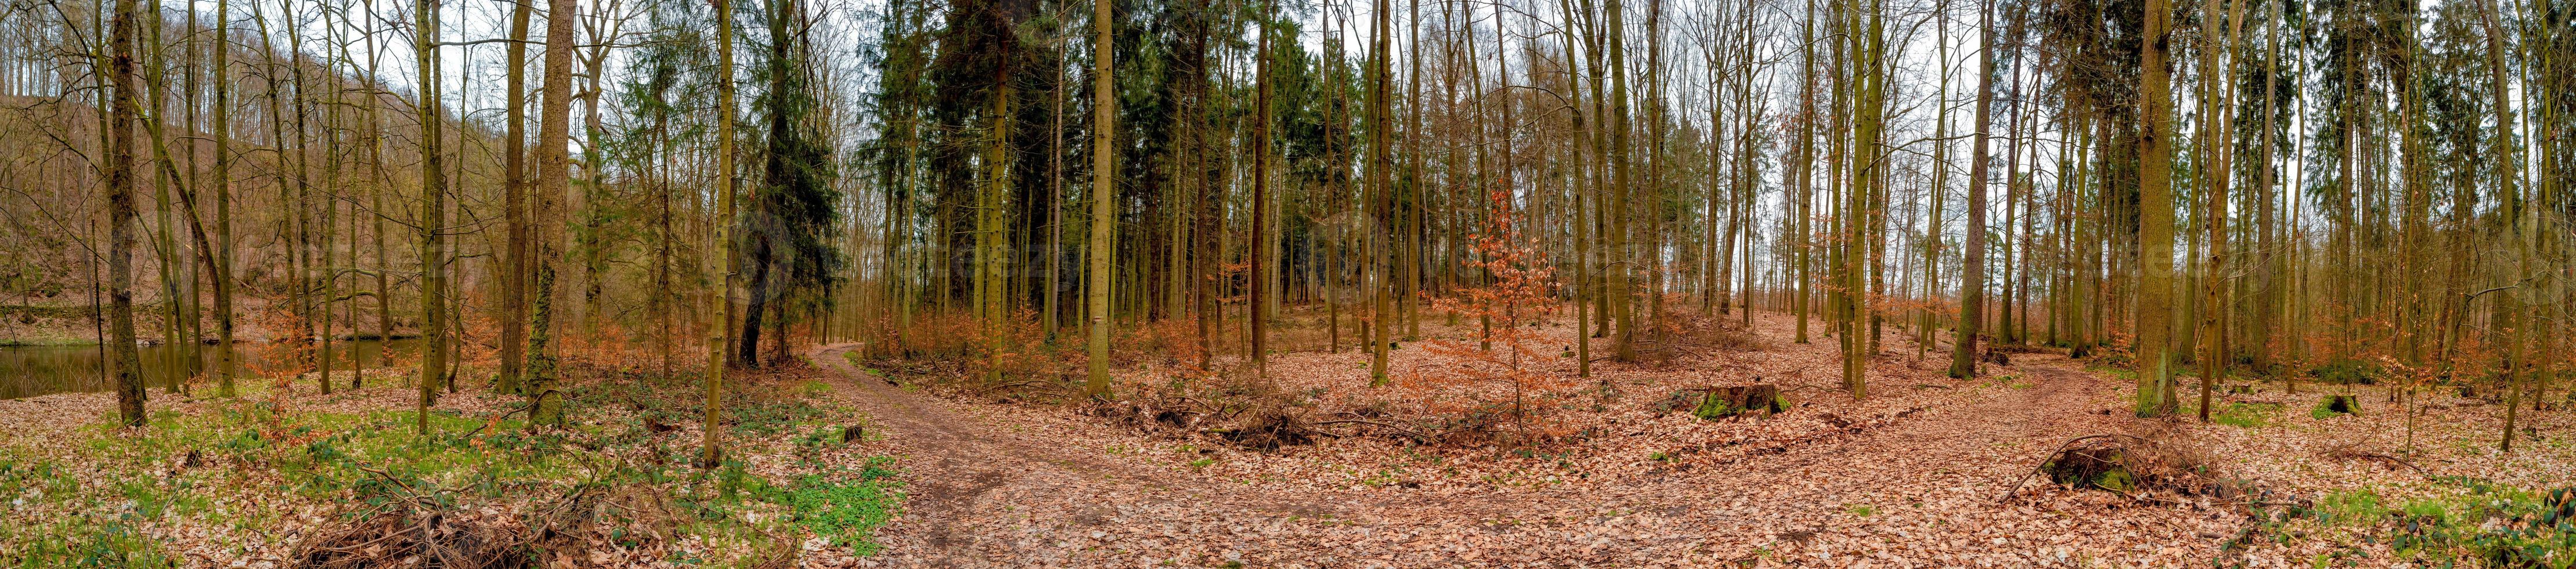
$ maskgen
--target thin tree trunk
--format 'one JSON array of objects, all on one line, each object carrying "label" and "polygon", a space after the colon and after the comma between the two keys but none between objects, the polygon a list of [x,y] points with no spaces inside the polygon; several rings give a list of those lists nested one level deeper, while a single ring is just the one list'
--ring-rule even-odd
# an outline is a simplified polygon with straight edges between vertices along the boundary
[{"label": "thin tree trunk", "polygon": [[718,58],[716,73],[717,99],[717,215],[711,226],[711,238],[704,255],[713,263],[708,273],[715,289],[707,295],[707,357],[705,375],[702,434],[702,448],[696,462],[700,468],[713,469],[721,464],[721,400],[732,314],[731,291],[737,278],[733,263],[731,228],[735,214],[736,142],[735,138],[734,29],[733,0],[710,0],[714,5],[717,29],[716,49]]},{"label": "thin tree trunk", "polygon": [[[1390,223],[1393,207],[1392,152],[1390,99],[1392,95],[1390,37],[1388,0],[1377,0],[1371,57],[1372,88],[1370,105],[1371,143],[1369,164],[1370,186],[1374,194],[1372,207],[1381,223]],[[1392,246],[1375,239],[1368,248],[1367,272],[1373,280],[1364,283],[1373,298],[1370,320],[1371,387],[1387,384],[1388,321],[1392,313],[1393,279],[1388,278],[1393,271]]]},{"label": "thin tree trunk", "polygon": [[1273,253],[1268,246],[1276,239],[1270,235],[1269,166],[1271,154],[1271,37],[1276,11],[1275,2],[1265,2],[1259,19],[1255,79],[1257,92],[1254,113],[1254,162],[1251,233],[1253,241],[1247,249],[1250,257],[1249,279],[1246,305],[1249,311],[1247,352],[1258,373],[1267,373],[1266,322],[1270,316],[1266,311],[1271,277],[1269,270]]},{"label": "thin tree trunk", "polygon": [[447,375],[445,273],[447,267],[445,233],[445,173],[441,145],[443,116],[438,95],[440,71],[437,54],[439,0],[415,0],[414,44],[419,89],[415,103],[415,116],[421,132],[421,166],[422,188],[420,216],[421,307],[423,340],[420,374],[416,379],[418,394],[416,409],[417,433],[428,434],[428,409],[436,395],[437,382]]}]

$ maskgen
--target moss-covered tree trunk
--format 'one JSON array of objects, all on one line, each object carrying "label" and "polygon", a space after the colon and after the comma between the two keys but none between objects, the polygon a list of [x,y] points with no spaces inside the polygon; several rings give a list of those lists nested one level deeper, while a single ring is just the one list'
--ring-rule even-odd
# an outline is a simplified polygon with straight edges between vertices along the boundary
[{"label": "moss-covered tree trunk", "polygon": [[530,425],[560,426],[564,424],[560,380],[556,307],[564,299],[557,289],[559,268],[565,255],[566,222],[565,199],[570,190],[568,141],[572,91],[572,64],[575,53],[573,24],[578,14],[574,0],[549,0],[547,40],[543,64],[544,81],[537,147],[538,182],[532,219],[535,240],[530,248],[533,278],[526,390],[531,404]]},{"label": "moss-covered tree trunk", "polygon": [[736,280],[733,264],[731,229],[736,199],[736,142],[735,138],[734,31],[733,0],[711,0],[715,13],[717,65],[715,70],[717,130],[716,217],[710,224],[710,238],[703,255],[711,264],[708,273],[711,289],[704,296],[707,302],[705,323],[707,334],[704,380],[701,451],[696,461],[698,467],[711,469],[721,465],[721,419],[722,384],[726,369],[732,311],[731,290]]},{"label": "moss-covered tree trunk", "polygon": [[419,434],[428,434],[427,410],[436,395],[437,383],[447,375],[446,312],[445,173],[439,126],[443,118],[439,103],[439,66],[437,54],[439,0],[414,0],[414,29],[418,87],[414,109],[420,137],[422,191],[418,222],[421,272],[422,352],[420,374],[415,380],[418,390],[416,427]]}]

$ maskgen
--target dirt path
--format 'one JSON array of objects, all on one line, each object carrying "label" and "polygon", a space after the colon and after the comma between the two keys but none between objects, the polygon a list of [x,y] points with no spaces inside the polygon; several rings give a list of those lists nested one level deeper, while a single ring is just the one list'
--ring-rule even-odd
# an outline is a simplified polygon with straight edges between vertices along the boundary
[{"label": "dirt path", "polygon": [[[2070,436],[2127,429],[2132,421],[2099,412],[2118,385],[2054,358],[2037,357],[1997,372],[2020,377],[1991,384],[1959,383],[1910,413],[1848,418],[1859,427],[1795,442],[1778,450],[1695,464],[1687,460],[1657,475],[1555,490],[1489,489],[1441,492],[1387,488],[1339,491],[1288,490],[1195,480],[1168,470],[1000,427],[980,409],[906,391],[849,366],[841,344],[817,351],[815,361],[841,373],[841,393],[905,448],[911,497],[901,521],[882,533],[888,554],[872,562],[902,567],[1145,566],[1359,567],[1649,565],[1667,561],[1696,566],[1725,562],[1833,566],[2072,565],[2099,558],[2205,557],[2225,523],[2198,512],[2138,508],[2133,515],[2073,515],[2042,505],[1996,500],[2044,452]],[[2072,537],[2106,532],[2133,535],[2137,550],[2099,551],[2073,545]]]}]

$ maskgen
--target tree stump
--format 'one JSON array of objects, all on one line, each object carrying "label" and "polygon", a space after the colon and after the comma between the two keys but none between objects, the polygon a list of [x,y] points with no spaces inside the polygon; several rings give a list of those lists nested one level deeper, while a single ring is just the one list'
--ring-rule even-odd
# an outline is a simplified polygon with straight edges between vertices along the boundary
[{"label": "tree stump", "polygon": [[2095,488],[2121,492],[2129,492],[2138,481],[2127,465],[2129,449],[2118,445],[2096,445],[2065,449],[2042,465],[2042,469],[2052,481],[2079,489]]},{"label": "tree stump", "polygon": [[853,424],[845,427],[842,434],[842,442],[847,443],[861,441],[864,435],[864,427],[861,425]]},{"label": "tree stump", "polygon": [[1786,410],[1787,406],[1775,384],[1756,384],[1743,386],[1725,386],[1709,388],[1693,411],[1693,415],[1705,420],[1713,420],[1755,411],[1771,414]]},{"label": "tree stump", "polygon": [[2313,418],[2321,419],[2341,415],[2358,414],[2357,400],[2352,395],[2329,395],[2325,396],[2313,410],[2311,414]]}]

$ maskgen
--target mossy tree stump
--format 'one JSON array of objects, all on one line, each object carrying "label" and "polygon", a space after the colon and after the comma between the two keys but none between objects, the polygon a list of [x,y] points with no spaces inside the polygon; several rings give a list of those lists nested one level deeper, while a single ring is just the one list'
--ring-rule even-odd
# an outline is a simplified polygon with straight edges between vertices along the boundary
[{"label": "mossy tree stump", "polygon": [[2358,414],[2358,402],[2352,395],[2337,395],[2331,394],[2323,397],[2311,413],[2313,418],[2322,419],[2341,415]]},{"label": "mossy tree stump", "polygon": [[1787,410],[1787,404],[1781,397],[1777,385],[1765,384],[1712,387],[1706,391],[1692,414],[1704,420],[1714,420],[1757,411],[1768,414]]},{"label": "mossy tree stump", "polygon": [[2087,448],[2070,448],[2060,453],[2043,465],[2042,469],[2052,481],[2078,489],[2095,488],[2128,493],[2136,484],[2136,478],[2126,466],[2129,449],[2119,446],[2100,446]]}]

